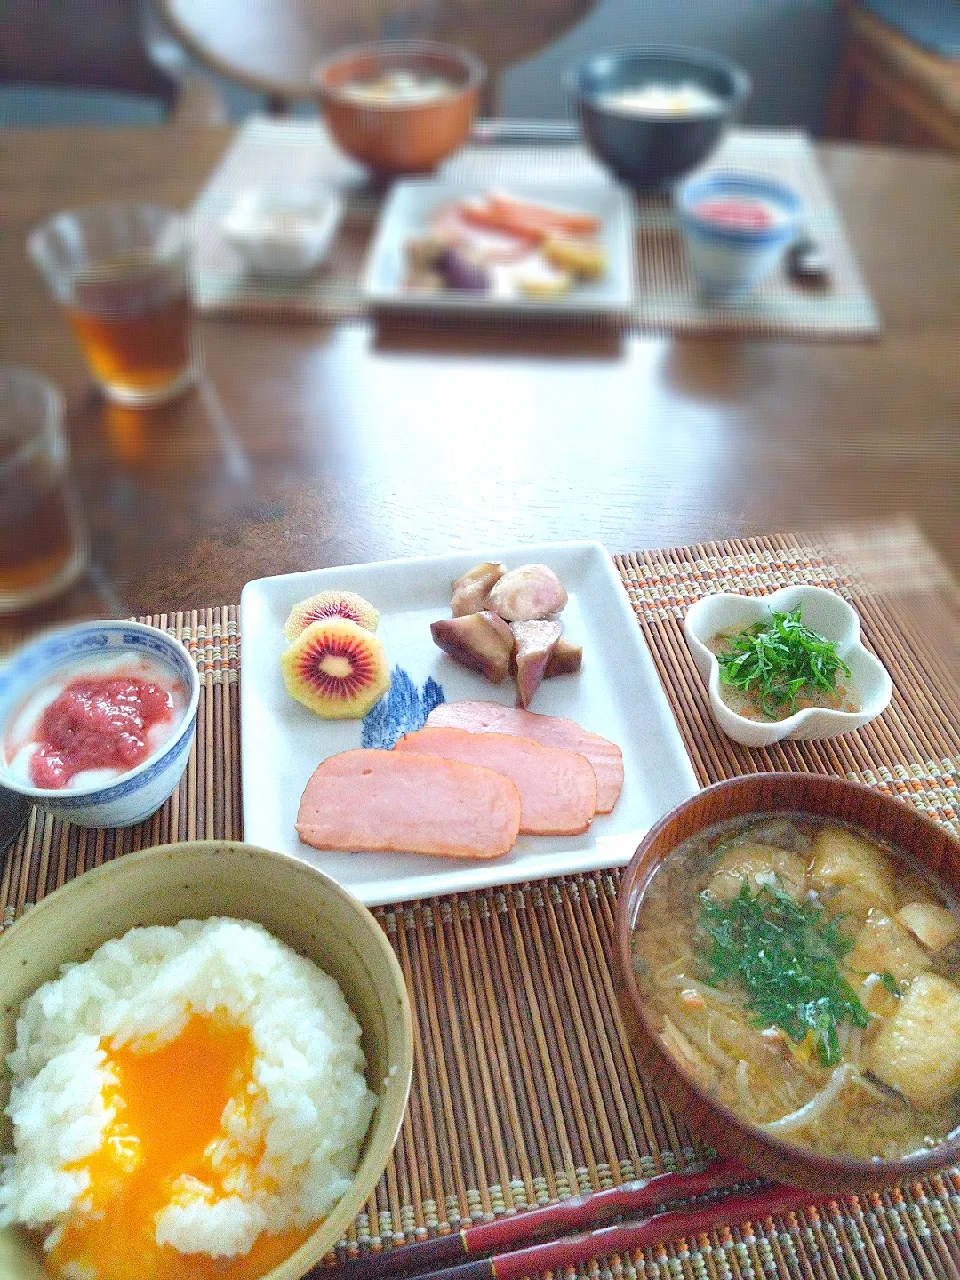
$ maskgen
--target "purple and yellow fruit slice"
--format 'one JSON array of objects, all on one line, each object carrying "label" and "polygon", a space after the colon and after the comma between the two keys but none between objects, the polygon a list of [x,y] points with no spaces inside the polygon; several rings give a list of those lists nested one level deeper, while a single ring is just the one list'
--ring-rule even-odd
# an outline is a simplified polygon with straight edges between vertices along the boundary
[{"label": "purple and yellow fruit slice", "polygon": [[334,617],[310,623],[281,656],[281,666],[285,685],[290,696],[323,719],[363,718],[390,686],[390,676],[383,644],[370,631],[348,619]]},{"label": "purple and yellow fruit slice", "polygon": [[370,632],[375,632],[379,622],[379,612],[372,604],[357,593],[337,590],[326,590],[308,598],[294,606],[284,626],[284,634],[287,640],[294,641],[310,624],[330,618],[341,618],[352,622]]}]

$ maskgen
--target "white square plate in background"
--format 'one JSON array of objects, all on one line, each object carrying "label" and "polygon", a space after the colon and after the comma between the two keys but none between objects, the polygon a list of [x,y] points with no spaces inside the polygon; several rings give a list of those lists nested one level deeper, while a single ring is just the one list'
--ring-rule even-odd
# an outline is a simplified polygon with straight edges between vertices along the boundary
[{"label": "white square plate in background", "polygon": [[[241,740],[244,825],[246,841],[298,857],[327,872],[368,906],[625,864],[648,829],[666,812],[699,789],[693,770],[628,597],[609,554],[599,543],[573,541],[326,569],[256,580],[246,584],[241,597]],[[279,661],[286,644],[282,628],[294,604],[324,589],[337,588],[360,593],[382,612],[378,631],[392,669],[400,665],[420,687],[431,675],[444,689],[446,700],[481,699],[513,705],[516,688],[510,679],[496,686],[450,660],[432,641],[428,624],[450,614],[451,582],[481,560],[503,561],[510,569],[529,561],[550,564],[566,587],[570,599],[562,615],[565,636],[585,650],[580,674],[544,680],[529,710],[569,718],[621,746],[626,782],[612,814],[597,816],[587,834],[570,837],[521,836],[511,853],[489,862],[414,855],[316,851],[300,842],[294,826],[302,792],[315,767],[328,755],[360,747],[362,720],[323,721],[287,696]]]},{"label": "white square plate in background", "polygon": [[599,217],[601,225],[596,239],[607,251],[607,269],[601,280],[576,284],[568,293],[552,298],[535,298],[512,292],[506,295],[448,291],[426,292],[406,288],[405,248],[407,241],[428,231],[432,214],[457,200],[483,194],[478,187],[433,180],[410,180],[396,183],[385,205],[366,264],[361,287],[366,301],[376,308],[397,308],[424,312],[441,311],[475,315],[487,313],[623,317],[629,311],[633,300],[634,246],[631,209],[628,195],[613,183],[569,181],[558,183],[511,184],[511,195],[588,214]]}]

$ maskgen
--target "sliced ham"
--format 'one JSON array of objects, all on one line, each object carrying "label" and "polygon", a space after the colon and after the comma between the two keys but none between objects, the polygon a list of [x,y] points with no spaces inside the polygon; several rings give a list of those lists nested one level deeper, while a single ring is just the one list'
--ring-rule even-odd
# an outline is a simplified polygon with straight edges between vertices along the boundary
[{"label": "sliced ham", "polygon": [[491,732],[513,734],[533,740],[541,744],[579,753],[588,759],[594,770],[598,782],[597,813],[609,813],[617,802],[623,783],[623,763],[620,748],[605,738],[585,730],[571,720],[534,713],[487,701],[464,700],[440,704],[430,713],[426,724],[431,727],[454,727],[478,734]]},{"label": "sliced ham", "polygon": [[571,751],[545,746],[526,738],[509,734],[491,733],[476,734],[457,728],[428,726],[406,735],[396,744],[394,751],[434,755],[495,770],[512,780],[519,792],[521,806],[520,833],[543,835],[570,835],[582,833],[587,829],[596,811],[597,780],[593,768],[584,756]]},{"label": "sliced ham", "polygon": [[503,774],[471,763],[463,763],[434,754],[360,749],[332,756],[320,764],[306,785],[295,826],[302,841],[320,850],[413,853],[460,858],[493,859],[510,851],[519,833],[521,806],[517,787]]}]

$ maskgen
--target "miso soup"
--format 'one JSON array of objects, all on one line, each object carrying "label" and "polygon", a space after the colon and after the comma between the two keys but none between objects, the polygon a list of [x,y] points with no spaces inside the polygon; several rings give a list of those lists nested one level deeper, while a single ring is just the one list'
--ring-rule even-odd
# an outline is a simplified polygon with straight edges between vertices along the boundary
[{"label": "miso soup", "polygon": [[683,1070],[718,1101],[772,1135],[827,1155],[860,1159],[893,1158],[940,1144],[960,1125],[960,914],[933,876],[849,827],[804,814],[752,816],[713,827],[673,849],[654,873],[643,894],[633,934],[634,965],[641,994],[658,1016],[661,1043]]}]

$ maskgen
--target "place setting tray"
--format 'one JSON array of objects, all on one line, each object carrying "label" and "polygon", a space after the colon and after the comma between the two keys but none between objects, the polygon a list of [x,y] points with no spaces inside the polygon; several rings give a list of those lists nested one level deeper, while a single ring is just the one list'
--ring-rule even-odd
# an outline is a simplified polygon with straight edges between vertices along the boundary
[{"label": "place setting tray", "polygon": [[[627,331],[819,340],[872,338],[880,332],[881,322],[810,139],[800,131],[784,129],[731,129],[705,167],[743,170],[787,184],[803,199],[806,233],[819,243],[829,263],[830,281],[825,289],[797,285],[781,266],[742,301],[706,304],[698,295],[669,199],[663,196],[634,197],[616,185],[583,145],[557,130],[542,143],[499,141],[492,127],[484,131],[436,170],[437,188],[479,194],[488,189],[517,189],[530,199],[537,188],[563,192],[565,203],[593,211],[625,210],[627,250],[621,249],[619,231],[614,236],[609,285],[576,292],[542,314],[618,325]],[[389,188],[374,186],[360,167],[337,150],[320,122],[253,118],[246,122],[193,205],[195,302],[202,313],[221,316],[335,321],[367,316],[403,302],[394,289],[384,289],[383,234],[402,234],[404,201],[389,201]],[[322,265],[310,275],[293,281],[249,272],[224,232],[224,218],[246,190],[281,191],[294,181],[299,188],[334,188],[344,204],[339,229]],[[498,309],[535,323],[538,308],[527,301]],[[457,308],[444,299],[436,314],[446,323],[455,320]],[[413,297],[411,310],[429,311],[429,300]],[[380,216],[386,212],[394,225],[383,227]],[[472,305],[466,316],[491,309]]]},{"label": "place setting tray", "polygon": [[[416,1035],[412,1094],[394,1154],[367,1204],[337,1249],[341,1259],[444,1234],[578,1194],[701,1164],[711,1154],[639,1069],[627,1046],[611,963],[619,870],[608,867],[373,906],[372,910],[397,953],[411,997]],[[960,686],[949,646],[960,616],[960,589],[913,525],[903,522],[815,537],[782,535],[618,555],[611,561],[647,647],[698,787],[741,774],[785,770],[835,774],[895,795],[960,835]],[[864,640],[892,675],[895,697],[885,714],[855,733],[825,741],[787,742],[751,751],[724,737],[711,718],[706,692],[683,640],[682,614],[707,592],[765,593],[800,582],[828,587],[853,603],[862,619]],[[960,1275],[960,1170],[947,1170],[896,1188],[818,1200],[819,1205],[750,1223],[729,1225],[631,1255],[597,1260],[581,1276],[665,1280],[939,1280]],[[142,847],[193,839],[243,839],[239,714],[243,650],[237,605],[157,614],[142,620],[182,638],[197,662],[202,686],[195,745],[179,789],[153,818],[125,830],[87,830],[60,823],[36,811],[5,856],[0,884],[4,928],[47,894],[82,872]]]}]

